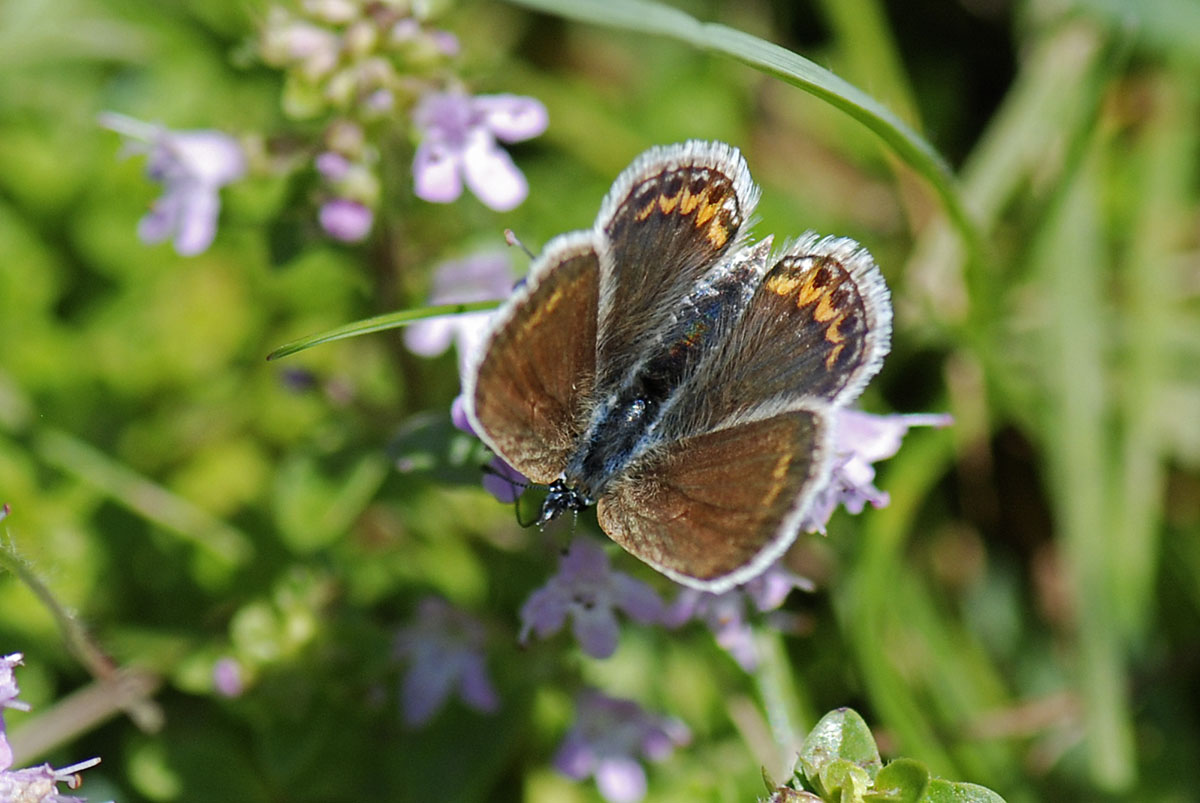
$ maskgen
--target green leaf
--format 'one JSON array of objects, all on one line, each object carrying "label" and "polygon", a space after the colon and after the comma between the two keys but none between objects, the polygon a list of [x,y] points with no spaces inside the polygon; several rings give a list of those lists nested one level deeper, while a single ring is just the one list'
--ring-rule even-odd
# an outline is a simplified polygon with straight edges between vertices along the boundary
[{"label": "green leaf", "polygon": [[950,216],[973,254],[981,252],[979,235],[963,203],[950,169],[933,147],[882,104],[843,79],[792,51],[739,30],[715,23],[703,23],[682,11],[650,0],[510,0],[513,4],[580,21],[674,39],[701,49],[727,56],[806,91],[853,117],[882,139],[903,161],[928,180],[942,200]]},{"label": "green leaf", "polygon": [[874,788],[865,798],[870,801],[894,801],[898,803],[915,803],[922,799],[930,783],[930,774],[925,764],[912,759],[902,758],[894,761],[883,767],[876,776]]},{"label": "green leaf", "polygon": [[932,779],[924,796],[920,799],[921,803],[1006,803],[1002,797],[989,789],[975,784],[953,782],[942,779]]},{"label": "green leaf", "polygon": [[[813,785],[820,784],[825,793],[832,791],[824,786],[826,779],[826,768],[834,762],[841,761],[847,762],[863,770],[867,786],[873,780],[882,763],[871,732],[862,717],[849,708],[839,708],[825,715],[810,732],[805,741],[798,760],[799,768]],[[829,775],[830,780],[838,780],[839,776]]]}]

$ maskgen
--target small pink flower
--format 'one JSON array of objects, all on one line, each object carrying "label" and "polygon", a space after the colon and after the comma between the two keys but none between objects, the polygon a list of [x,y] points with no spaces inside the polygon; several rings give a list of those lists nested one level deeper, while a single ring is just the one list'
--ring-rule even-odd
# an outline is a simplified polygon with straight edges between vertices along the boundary
[{"label": "small pink flower", "polygon": [[473,617],[437,597],[427,597],[420,602],[415,623],[397,633],[396,655],[410,664],[402,684],[402,698],[404,721],[409,727],[419,727],[430,721],[455,690],[468,707],[481,713],[493,713],[499,708],[500,700],[487,674],[483,652],[486,636],[483,626]]},{"label": "small pink flower", "polygon": [[173,132],[161,126],[146,123],[113,113],[106,113],[100,117],[100,124],[129,138],[125,152],[147,154],[147,176],[164,185],[164,193],[138,225],[139,238],[150,245],[172,237],[176,251],[182,256],[192,256],[203,252],[210,246],[215,236],[220,206],[219,189],[243,177],[247,169],[245,153],[236,139],[219,131],[205,130]]},{"label": "small pink flower", "polygon": [[342,198],[335,198],[328,201],[321,206],[318,213],[318,220],[325,232],[335,239],[349,243],[360,242],[368,235],[373,224],[374,214],[371,209],[358,202]]},{"label": "small pink flower", "polygon": [[238,661],[231,657],[223,657],[214,664],[213,671],[213,687],[221,695],[228,698],[239,697],[244,692],[245,686],[242,667]]},{"label": "small pink flower", "polygon": [[578,696],[576,722],[566,736],[555,757],[554,764],[559,771],[576,780],[594,777],[600,794],[611,803],[636,803],[646,795],[647,779],[638,757],[660,762],[669,757],[675,747],[687,744],[692,736],[685,725],[677,720],[647,713],[634,701],[613,698],[589,689]]},{"label": "small pink flower", "polygon": [[547,128],[548,118],[545,106],[533,98],[510,95],[471,96],[459,90],[425,95],[414,111],[414,122],[422,137],[412,166],[417,197],[433,202],[448,203],[461,196],[463,181],[484,204],[497,211],[507,211],[519,205],[528,194],[528,186],[523,175],[497,141],[516,142],[537,136]]},{"label": "small pink flower", "polygon": [[636,621],[647,624],[661,621],[664,609],[661,599],[649,586],[621,572],[613,571],[603,548],[590,539],[580,537],[575,539],[561,559],[558,572],[541,588],[531,594],[522,607],[520,615],[522,623],[519,639],[524,644],[532,631],[543,639],[559,631],[570,616],[574,636],[585,653],[597,658],[608,658],[616,651],[619,629],[616,611],[620,610]]},{"label": "small pink flower", "polygon": [[810,591],[814,588],[811,581],[790,571],[777,561],[764,572],[746,583],[723,593],[715,594],[691,588],[683,588],[664,616],[664,623],[670,627],[678,627],[692,620],[703,621],[711,631],[717,643],[747,672],[753,672],[758,666],[758,657],[754,641],[754,634],[748,615],[750,606],[762,613],[773,611],[780,607],[792,590],[797,588]]},{"label": "small pink flower", "polygon": [[830,517],[840,503],[852,514],[859,514],[868,502],[877,508],[886,506],[889,501],[888,495],[873,485],[875,470],[873,464],[895,455],[905,434],[914,426],[945,427],[954,421],[948,414],[875,415],[855,410],[842,409],[836,413],[835,454],[832,475],[826,487],[819,493],[802,521],[801,528],[808,532],[823,532]]}]

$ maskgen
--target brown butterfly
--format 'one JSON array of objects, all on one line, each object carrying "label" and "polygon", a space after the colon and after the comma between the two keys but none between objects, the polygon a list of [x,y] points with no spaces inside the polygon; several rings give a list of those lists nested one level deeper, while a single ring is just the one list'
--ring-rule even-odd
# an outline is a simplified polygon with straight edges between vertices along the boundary
[{"label": "brown butterfly", "polygon": [[793,541],[807,510],[831,476],[833,412],[854,401],[879,368],[889,348],[892,315],[888,290],[871,256],[853,240],[804,235],[772,256],[770,238],[749,244],[744,227],[759,197],[740,152],[724,143],[694,141],[645,151],[615,180],[591,229],[554,237],[532,265],[528,278],[496,314],[483,346],[466,369],[465,394],[471,423],[489,447],[534,482],[549,486],[540,521],[595,504],[602,530],[628,551],[680,583],[717,593],[747,581],[772,564]]}]

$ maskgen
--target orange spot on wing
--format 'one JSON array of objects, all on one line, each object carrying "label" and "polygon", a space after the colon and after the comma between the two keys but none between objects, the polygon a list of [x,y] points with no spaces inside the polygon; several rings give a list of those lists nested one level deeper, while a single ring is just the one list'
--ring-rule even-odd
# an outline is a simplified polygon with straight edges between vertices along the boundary
[{"label": "orange spot on wing", "polygon": [[772,273],[765,283],[767,290],[779,296],[788,296],[801,285],[802,279],[798,276],[780,273]]},{"label": "orange spot on wing", "polygon": [[715,248],[719,249],[723,247],[727,241],[729,236],[729,231],[723,223],[718,219],[709,226],[705,236],[708,240]]},{"label": "orange spot on wing", "polygon": [[685,186],[682,191],[679,203],[679,207],[681,214],[687,215],[694,211],[701,202],[701,195],[692,194],[689,187]]},{"label": "orange spot on wing", "polygon": [[716,214],[719,208],[719,204],[708,201],[707,192],[701,202],[701,207],[697,215],[695,224],[698,228],[709,222]]},{"label": "orange spot on wing", "polygon": [[809,273],[806,277],[797,297],[797,307],[803,307],[812,303],[822,296],[822,291],[813,285],[813,274]]},{"label": "orange spot on wing", "polygon": [[840,344],[844,341],[845,337],[838,328],[844,321],[846,316],[845,311],[837,316],[827,328],[825,332],[825,339],[831,343]]},{"label": "orange spot on wing", "polygon": [[815,320],[823,323],[828,321],[835,317],[838,313],[838,309],[833,305],[830,293],[823,293],[813,313]]}]

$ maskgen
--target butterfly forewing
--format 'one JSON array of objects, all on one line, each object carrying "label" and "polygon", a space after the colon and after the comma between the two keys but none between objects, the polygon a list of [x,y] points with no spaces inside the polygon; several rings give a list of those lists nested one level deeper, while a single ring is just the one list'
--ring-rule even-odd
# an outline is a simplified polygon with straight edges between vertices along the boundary
[{"label": "butterfly forewing", "polygon": [[828,472],[827,424],[824,415],[816,410],[798,409],[665,444],[644,456],[610,487],[598,506],[599,522],[606,533],[625,549],[678,581],[717,592],[750,579],[778,557],[793,539],[805,510]]},{"label": "butterfly forewing", "polygon": [[806,237],[787,250],[766,274],[737,325],[714,349],[676,399],[660,426],[665,437],[680,437],[711,428],[726,420],[763,405],[787,408],[802,399],[815,399],[827,404],[844,405],[854,400],[877,370],[889,347],[891,312],[886,288],[871,257],[851,240]]},{"label": "butterfly forewing", "polygon": [[742,157],[733,149],[720,143],[692,143],[667,149],[651,149],[619,176],[603,205],[595,227],[602,238],[598,357],[598,388],[608,390],[627,378],[628,371],[662,338],[675,313],[700,281],[728,251],[737,246],[742,228],[758,197]]},{"label": "butterfly forewing", "polygon": [[500,313],[474,374],[474,386],[466,389],[477,428],[489,446],[523,474],[538,483],[549,483],[561,473],[586,424],[595,378],[596,315],[598,299],[598,258],[590,231],[552,240],[533,269],[527,283]]}]

